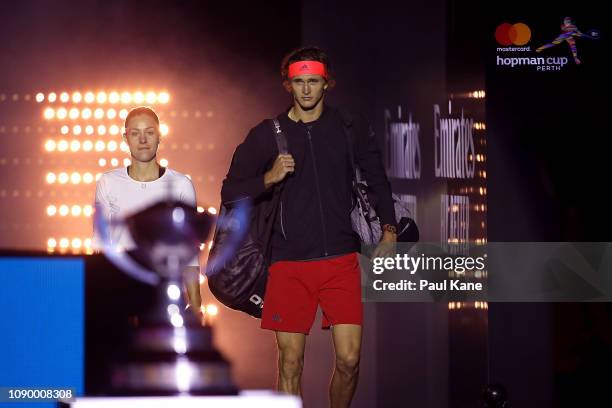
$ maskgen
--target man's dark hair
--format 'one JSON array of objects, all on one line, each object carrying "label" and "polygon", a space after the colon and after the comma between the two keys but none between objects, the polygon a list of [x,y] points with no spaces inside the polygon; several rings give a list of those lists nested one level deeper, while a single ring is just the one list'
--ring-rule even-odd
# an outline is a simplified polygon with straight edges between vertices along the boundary
[{"label": "man's dark hair", "polygon": [[130,119],[136,116],[143,115],[148,115],[153,118],[159,127],[160,122],[158,116],[152,108],[145,106],[139,106],[131,109],[125,119],[124,128],[127,128],[128,123]]},{"label": "man's dark hair", "polygon": [[318,47],[314,46],[306,46],[292,51],[283,58],[281,65],[281,76],[284,82],[288,80],[288,73],[289,67],[292,63],[306,60],[322,62],[325,65],[328,77],[327,81],[331,87],[335,82],[328,56]]}]

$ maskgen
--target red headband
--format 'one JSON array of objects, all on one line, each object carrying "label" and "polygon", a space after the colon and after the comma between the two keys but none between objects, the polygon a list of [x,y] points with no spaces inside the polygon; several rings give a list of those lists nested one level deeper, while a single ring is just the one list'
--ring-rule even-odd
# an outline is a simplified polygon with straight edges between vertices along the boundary
[{"label": "red headband", "polygon": [[305,61],[301,61],[295,62],[289,65],[288,77],[290,79],[296,76],[308,74],[316,74],[321,76],[327,79],[327,73],[326,68],[324,64],[318,61],[312,61],[309,60]]}]

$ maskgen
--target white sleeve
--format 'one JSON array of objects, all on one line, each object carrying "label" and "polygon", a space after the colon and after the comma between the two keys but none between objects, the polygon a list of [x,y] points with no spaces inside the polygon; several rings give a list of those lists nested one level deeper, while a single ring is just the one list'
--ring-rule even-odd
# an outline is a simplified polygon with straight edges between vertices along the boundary
[{"label": "white sleeve", "polygon": [[[184,181],[181,185],[181,189],[179,193],[179,201],[191,206],[197,207],[196,193],[192,181],[188,178],[186,176]],[[199,267],[199,255],[197,255],[187,266],[192,266]]]},{"label": "white sleeve", "polygon": [[[108,199],[108,194],[106,186],[105,178],[101,177],[96,184],[95,201],[95,207],[96,211],[102,211],[102,216],[104,217],[105,221],[110,222],[111,218],[110,203]],[[92,248],[95,250],[101,250],[103,246],[103,238],[100,231],[98,231],[94,223],[93,227],[93,231]],[[108,231],[110,234],[110,227]]]},{"label": "white sleeve", "polygon": [[185,177],[185,181],[181,184],[181,188],[179,194],[179,201],[191,206],[195,207],[197,206],[196,193],[193,184],[189,178]]}]

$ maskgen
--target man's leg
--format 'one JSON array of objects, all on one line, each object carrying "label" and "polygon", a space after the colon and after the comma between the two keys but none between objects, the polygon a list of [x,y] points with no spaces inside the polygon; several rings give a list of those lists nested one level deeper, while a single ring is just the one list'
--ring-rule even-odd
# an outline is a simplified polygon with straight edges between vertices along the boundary
[{"label": "man's leg", "polygon": [[330,400],[332,408],[344,408],[349,407],[357,385],[359,368],[362,328],[360,325],[352,324],[339,324],[332,326],[332,334],[336,357],[336,363],[334,372],[330,386]]},{"label": "man's leg", "polygon": [[305,343],[306,334],[300,333],[275,331],[279,353],[278,368],[278,380],[277,387],[279,391],[301,396],[301,378],[303,367]]}]

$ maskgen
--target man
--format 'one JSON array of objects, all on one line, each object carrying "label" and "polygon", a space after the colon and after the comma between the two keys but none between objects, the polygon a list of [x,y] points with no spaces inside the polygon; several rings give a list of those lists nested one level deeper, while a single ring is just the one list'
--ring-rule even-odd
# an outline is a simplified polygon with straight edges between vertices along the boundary
[{"label": "man", "polygon": [[[159,117],[150,107],[137,107],[130,111],[125,120],[125,132],[122,140],[128,145],[131,156],[131,164],[125,168],[117,168],[104,173],[97,183],[95,199],[96,205],[101,209],[106,220],[110,221],[114,218],[121,218],[144,209],[157,202],[167,199],[170,193],[172,198],[194,207],[196,206],[195,190],[190,179],[177,171],[160,166],[157,160],[157,152],[160,141]],[[199,288],[199,264],[196,256],[184,272],[185,282],[192,311],[200,318],[201,299]],[[132,250],[135,246],[125,228],[111,225],[109,237],[112,243],[126,250]],[[98,231],[94,231],[94,247],[101,248],[101,238]]]},{"label": "man", "polygon": [[[359,240],[351,225],[350,213],[352,206],[352,174],[347,137],[340,112],[324,103],[325,94],[334,84],[327,56],[317,47],[306,47],[294,51],[284,58],[281,68],[284,86],[294,99],[291,108],[277,117],[287,138],[290,154],[278,154],[272,129],[266,120],[250,131],[244,142],[237,147],[222,189],[223,203],[247,196],[255,199],[278,183],[283,183],[283,189],[272,237],[272,259],[266,291],[261,327],[275,331],[279,355],[278,390],[301,396],[300,382],[303,364],[305,341],[320,305],[323,312],[323,329],[331,328],[336,357],[336,364],[330,387],[330,402],[332,407],[348,407],[357,385],[362,328],[362,314],[360,272],[358,260]],[[390,186],[385,174],[376,142],[365,120],[358,115],[353,119],[355,159],[377,198],[376,208],[385,230],[382,241],[391,245],[396,241],[394,209]]]}]

